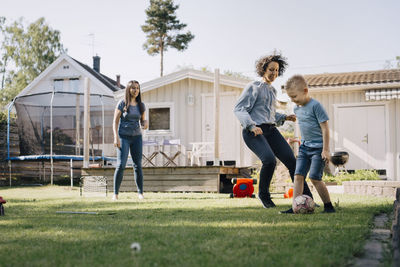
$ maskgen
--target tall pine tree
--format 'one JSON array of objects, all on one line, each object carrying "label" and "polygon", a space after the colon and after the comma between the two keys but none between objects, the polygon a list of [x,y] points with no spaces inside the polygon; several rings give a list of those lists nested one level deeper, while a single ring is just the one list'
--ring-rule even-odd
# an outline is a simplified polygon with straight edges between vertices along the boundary
[{"label": "tall pine tree", "polygon": [[189,31],[185,33],[180,33],[187,25],[179,21],[174,13],[179,7],[179,5],[174,5],[173,0],[150,0],[150,6],[145,10],[147,17],[145,24],[141,27],[147,38],[146,44],[144,42],[143,48],[152,56],[160,54],[161,58],[160,67],[160,76],[163,76],[163,69],[164,51],[167,51],[169,47],[175,48],[179,51],[182,51],[188,48],[188,44],[195,36]]}]

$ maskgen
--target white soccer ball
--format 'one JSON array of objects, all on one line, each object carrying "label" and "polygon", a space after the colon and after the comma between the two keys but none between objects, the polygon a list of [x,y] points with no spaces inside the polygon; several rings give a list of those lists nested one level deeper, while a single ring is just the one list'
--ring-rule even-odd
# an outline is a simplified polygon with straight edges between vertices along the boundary
[{"label": "white soccer ball", "polygon": [[131,244],[130,248],[131,248],[133,252],[139,252],[141,249],[141,247],[139,243],[135,242]]},{"label": "white soccer ball", "polygon": [[304,214],[313,213],[315,208],[315,203],[311,197],[307,195],[299,195],[301,196],[297,196],[293,201],[292,208],[294,213],[299,214]]}]

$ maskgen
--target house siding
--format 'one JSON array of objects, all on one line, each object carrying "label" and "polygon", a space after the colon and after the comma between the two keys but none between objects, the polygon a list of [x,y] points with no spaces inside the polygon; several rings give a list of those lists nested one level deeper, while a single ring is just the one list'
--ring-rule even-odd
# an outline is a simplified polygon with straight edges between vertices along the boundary
[{"label": "house siding", "polygon": [[[168,138],[175,139],[180,139],[185,146],[188,146],[190,142],[198,142],[202,140],[202,131],[201,127],[202,115],[202,95],[213,93],[213,83],[206,82],[192,79],[185,79],[174,83],[165,85],[156,89],[142,93],[142,101],[145,103],[153,103],[174,102],[174,114],[170,114],[175,116],[174,125],[174,134]],[[240,95],[242,88],[238,88],[229,86],[221,85],[220,88],[220,93],[227,92],[236,92]],[[194,94],[194,105],[188,105],[187,100],[189,93]],[[148,134],[148,139],[156,139],[157,137]],[[166,137],[160,136],[161,140]]]},{"label": "house siding", "polygon": [[[387,104],[386,121],[386,130],[390,131],[387,135],[389,140],[386,140],[387,155],[386,157],[388,162],[387,175],[387,180],[400,180],[400,143],[399,139],[400,133],[400,99],[394,99],[392,100],[382,100],[378,103]],[[331,138],[330,147],[331,151],[335,151],[335,131],[334,127],[335,123],[334,105],[352,104],[357,105],[370,103],[370,104],[375,102],[365,100],[365,90],[347,91],[338,90],[334,92],[323,92],[323,90],[319,90],[318,92],[310,92],[310,96],[319,101],[327,111],[330,119],[329,122],[330,134]]]},{"label": "house siding", "polygon": [[[190,143],[204,141],[204,136],[202,136],[202,120],[203,122],[202,103],[203,95],[208,94],[213,94],[214,88],[214,83],[190,78],[186,78],[176,82],[170,83],[148,91],[142,92],[142,101],[146,104],[151,105],[151,103],[155,103],[172,102],[174,107],[174,115],[173,126],[174,132],[170,135],[158,135],[145,132],[144,139],[161,141],[165,139],[180,139],[181,143],[185,146],[186,150],[190,149],[191,147]],[[220,93],[232,92],[237,95],[240,95],[242,88],[220,84]],[[186,102],[190,93],[194,96],[194,104],[190,105]],[[239,158],[241,162],[249,162],[248,156],[241,156]],[[184,158],[180,157],[179,165],[186,165]],[[243,151],[242,146],[245,146],[241,141],[236,145],[241,147],[240,151]],[[225,108],[233,113],[233,106]],[[157,164],[162,164],[162,162],[156,161]]]}]

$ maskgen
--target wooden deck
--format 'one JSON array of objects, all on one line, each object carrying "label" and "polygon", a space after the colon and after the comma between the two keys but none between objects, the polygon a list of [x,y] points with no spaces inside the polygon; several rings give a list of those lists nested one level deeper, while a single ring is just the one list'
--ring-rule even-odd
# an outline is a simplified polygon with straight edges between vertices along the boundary
[{"label": "wooden deck", "polygon": [[[225,179],[233,177],[241,177],[244,169],[248,169],[228,166],[201,166],[199,167],[183,166],[181,167],[144,167],[143,170],[144,181],[143,188],[145,192],[217,192],[221,192],[221,177]],[[107,191],[113,191],[113,177],[115,169],[114,167],[104,167],[102,168],[82,168],[82,177],[87,176],[105,176],[107,179]],[[119,191],[124,192],[137,191],[132,168],[125,168],[123,180]]]}]

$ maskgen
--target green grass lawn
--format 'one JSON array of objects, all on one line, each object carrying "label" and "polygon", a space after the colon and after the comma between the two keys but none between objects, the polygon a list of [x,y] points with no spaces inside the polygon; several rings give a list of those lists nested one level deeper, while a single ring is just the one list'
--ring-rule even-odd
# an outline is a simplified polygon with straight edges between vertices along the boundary
[{"label": "green grass lawn", "polygon": [[[121,193],[119,202],[111,202],[111,194],[106,198],[98,197],[94,198],[80,197],[78,189],[71,190],[67,187],[53,186],[23,188],[0,188],[0,195],[9,202],[5,205],[5,216],[0,217],[0,266],[295,266],[342,266],[349,263],[353,256],[361,253],[364,242],[370,231],[374,214],[383,212],[390,213],[393,207],[393,199],[344,195],[332,195],[333,202],[340,202],[336,214],[323,214],[321,206],[313,215],[280,215],[277,211],[286,209],[290,206],[291,200],[278,198],[274,200],[278,207],[270,209],[263,209],[257,199],[231,199],[225,194],[177,193],[145,193],[146,200],[138,200],[136,193]],[[60,214],[55,211],[95,211],[98,215],[76,214]],[[134,242],[141,243],[141,252],[133,253],[129,246]],[[317,203],[322,204],[318,198]]]}]

